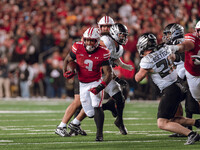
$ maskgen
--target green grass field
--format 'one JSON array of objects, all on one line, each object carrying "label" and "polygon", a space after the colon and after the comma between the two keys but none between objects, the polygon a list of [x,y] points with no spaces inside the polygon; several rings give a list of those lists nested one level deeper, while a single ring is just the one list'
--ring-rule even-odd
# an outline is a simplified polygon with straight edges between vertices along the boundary
[{"label": "green grass field", "polygon": [[[86,118],[81,125],[88,135],[86,136],[60,137],[54,133],[56,126],[60,123],[66,108],[71,103],[64,100],[34,101],[6,100],[0,100],[0,150],[33,150],[31,149],[40,150],[71,149],[75,150],[90,149],[94,149],[111,150],[109,149],[141,150],[145,149],[152,150],[165,150],[190,149],[188,150],[200,149],[200,142],[197,142],[193,145],[184,145],[187,138],[171,138],[167,137],[172,133],[158,129],[156,123],[156,118],[158,102],[142,101],[134,101],[126,104],[124,112],[124,122],[128,130],[128,135],[121,135],[118,130],[118,128],[114,125],[115,117],[114,119],[109,111],[105,111],[104,134],[104,142],[95,142],[95,135],[96,127],[93,119]],[[197,130],[194,126],[194,130],[200,132],[200,130]],[[195,118],[200,117],[195,114]]]}]

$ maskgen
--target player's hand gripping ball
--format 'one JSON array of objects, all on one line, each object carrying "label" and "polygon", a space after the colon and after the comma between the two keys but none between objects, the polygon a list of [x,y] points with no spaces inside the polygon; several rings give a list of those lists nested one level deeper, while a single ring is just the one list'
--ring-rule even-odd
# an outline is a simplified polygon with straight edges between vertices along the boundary
[{"label": "player's hand gripping ball", "polygon": [[64,77],[68,79],[69,79],[76,75],[78,70],[78,64],[76,62],[72,61],[70,61],[67,65],[67,71],[64,73],[63,74]]}]

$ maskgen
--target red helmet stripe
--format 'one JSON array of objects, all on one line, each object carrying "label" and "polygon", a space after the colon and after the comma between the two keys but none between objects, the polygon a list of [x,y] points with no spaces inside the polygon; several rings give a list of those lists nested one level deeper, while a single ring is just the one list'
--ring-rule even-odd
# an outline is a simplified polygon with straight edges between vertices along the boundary
[{"label": "red helmet stripe", "polygon": [[107,16],[107,25],[109,22],[109,16]]},{"label": "red helmet stripe", "polygon": [[105,24],[107,20],[106,17],[108,16],[105,16]]},{"label": "red helmet stripe", "polygon": [[92,33],[94,29],[94,27],[91,27],[88,32],[88,36],[91,37],[92,35]]}]

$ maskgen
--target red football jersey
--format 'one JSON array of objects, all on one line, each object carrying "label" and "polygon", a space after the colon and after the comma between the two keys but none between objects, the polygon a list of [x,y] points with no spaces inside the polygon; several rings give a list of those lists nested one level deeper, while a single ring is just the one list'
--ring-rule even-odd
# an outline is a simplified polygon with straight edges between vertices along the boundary
[{"label": "red football jersey", "polygon": [[110,57],[110,53],[108,49],[104,47],[99,46],[95,52],[91,54],[87,53],[87,52],[84,46],[83,42],[75,42],[72,47],[72,51],[76,56],[77,63],[79,66],[78,77],[80,82],[87,83],[99,80],[102,76],[101,70],[102,64],[103,62],[108,61]]},{"label": "red football jersey", "polygon": [[198,55],[199,52],[200,54],[200,39],[194,34],[196,33],[191,34],[193,33],[189,33],[185,35],[185,40],[188,40],[194,43],[195,44],[195,48],[189,51],[185,51],[185,64],[184,64],[187,71],[194,76],[200,76],[200,65],[195,65],[193,61],[192,60],[191,56],[194,55]]}]

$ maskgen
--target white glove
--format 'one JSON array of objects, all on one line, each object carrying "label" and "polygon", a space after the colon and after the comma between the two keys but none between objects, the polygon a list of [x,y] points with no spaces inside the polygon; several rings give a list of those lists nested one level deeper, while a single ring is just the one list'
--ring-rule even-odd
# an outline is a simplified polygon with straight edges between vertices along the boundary
[{"label": "white glove", "polygon": [[126,69],[127,70],[132,71],[134,69],[132,65],[128,65],[124,64],[122,68]]},{"label": "white glove", "polygon": [[195,65],[200,65],[200,56],[198,55],[192,55],[191,57],[194,62]]},{"label": "white glove", "polygon": [[179,50],[179,46],[175,45],[169,45],[167,46],[169,50],[173,53],[174,53]]}]

